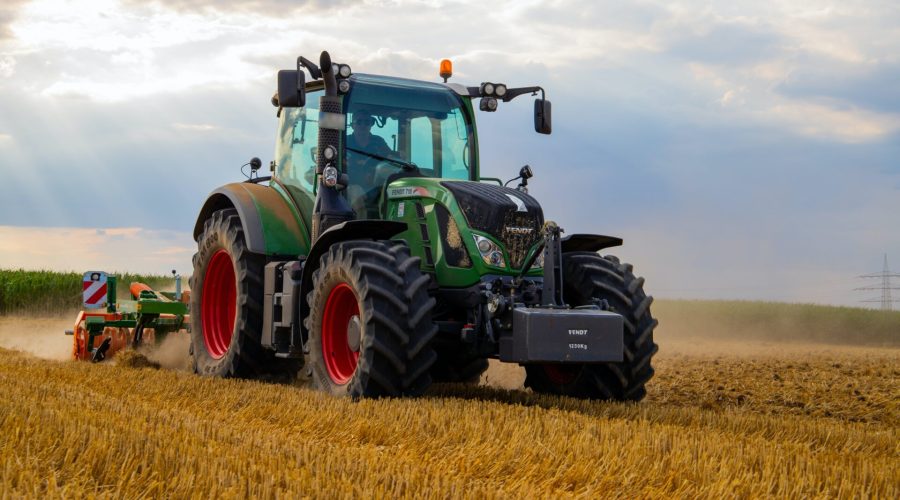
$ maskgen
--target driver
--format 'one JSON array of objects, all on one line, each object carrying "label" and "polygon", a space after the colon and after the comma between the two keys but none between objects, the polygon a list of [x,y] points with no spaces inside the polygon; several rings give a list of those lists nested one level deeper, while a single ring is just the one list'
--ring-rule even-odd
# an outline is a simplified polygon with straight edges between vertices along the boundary
[{"label": "driver", "polygon": [[352,150],[356,150],[386,158],[394,157],[394,152],[382,137],[371,133],[371,129],[374,124],[373,116],[368,110],[359,109],[353,112],[351,123],[353,133],[346,135],[347,161],[346,170],[349,175],[351,186],[347,189],[354,209],[360,217],[365,218],[369,210],[374,208],[379,189],[375,184],[375,168],[378,163],[378,159]]},{"label": "driver", "polygon": [[[347,135],[346,147],[363,151],[384,157],[389,157],[393,152],[382,137],[371,133],[371,128],[375,122],[369,111],[359,110],[353,114],[351,125],[354,133]],[[354,154],[350,151],[355,160],[365,163],[365,158],[357,158],[362,155]]]}]

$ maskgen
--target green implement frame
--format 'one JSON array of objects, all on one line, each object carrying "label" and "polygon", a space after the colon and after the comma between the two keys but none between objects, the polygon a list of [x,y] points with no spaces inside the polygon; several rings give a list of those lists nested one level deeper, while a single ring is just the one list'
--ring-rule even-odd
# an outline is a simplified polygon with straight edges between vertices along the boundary
[{"label": "green implement frame", "polygon": [[66,331],[66,335],[74,335],[74,359],[100,361],[126,347],[137,348],[144,342],[145,330],[152,329],[154,343],[158,345],[169,333],[190,328],[189,311],[188,305],[178,299],[179,293],[158,292],[141,283],[132,283],[130,289],[133,300],[118,301],[116,297],[117,281],[116,276],[107,276],[108,299],[104,310],[84,310],[79,313],[74,329]]}]

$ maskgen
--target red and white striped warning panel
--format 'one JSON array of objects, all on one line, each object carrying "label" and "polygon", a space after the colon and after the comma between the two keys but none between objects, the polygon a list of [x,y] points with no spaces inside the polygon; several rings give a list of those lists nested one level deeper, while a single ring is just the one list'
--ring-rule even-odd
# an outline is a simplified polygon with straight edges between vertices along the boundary
[{"label": "red and white striped warning panel", "polygon": [[92,271],[84,273],[83,282],[83,304],[85,308],[93,309],[98,308],[105,307],[107,303],[107,276],[106,272]]}]

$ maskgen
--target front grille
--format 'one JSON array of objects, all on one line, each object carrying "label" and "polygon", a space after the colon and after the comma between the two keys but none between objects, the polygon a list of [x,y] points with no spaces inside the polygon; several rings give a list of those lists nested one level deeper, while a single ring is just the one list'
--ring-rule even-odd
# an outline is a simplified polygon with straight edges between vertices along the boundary
[{"label": "front grille", "polygon": [[[510,266],[515,269],[521,268],[524,264],[525,259],[530,248],[540,240],[543,221],[528,214],[514,212],[506,214],[504,227],[498,237],[506,248],[510,257]],[[523,228],[532,229],[527,233],[523,233],[519,230]],[[515,233],[512,228],[516,228]]]},{"label": "front grille", "polygon": [[[446,181],[441,184],[451,191],[465,216],[469,227],[488,233],[502,242],[509,255],[510,267],[517,269],[522,267],[528,250],[539,241],[544,220],[542,210],[538,202],[531,196],[514,189],[475,182]],[[519,211],[524,204],[525,211]]]}]

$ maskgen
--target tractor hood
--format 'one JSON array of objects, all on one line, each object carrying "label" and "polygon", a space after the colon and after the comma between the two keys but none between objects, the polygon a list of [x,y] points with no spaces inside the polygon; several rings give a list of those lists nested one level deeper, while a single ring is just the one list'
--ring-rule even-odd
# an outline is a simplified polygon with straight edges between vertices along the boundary
[{"label": "tractor hood", "polygon": [[536,199],[525,193],[514,189],[482,183],[463,181],[444,181],[440,184],[451,192],[471,229],[489,234],[503,244],[507,251],[510,259],[509,265],[515,269],[521,268],[529,250],[541,239],[541,230],[544,220],[542,210]]}]

